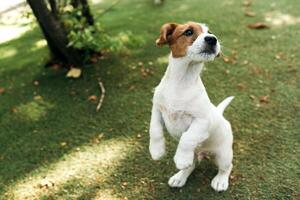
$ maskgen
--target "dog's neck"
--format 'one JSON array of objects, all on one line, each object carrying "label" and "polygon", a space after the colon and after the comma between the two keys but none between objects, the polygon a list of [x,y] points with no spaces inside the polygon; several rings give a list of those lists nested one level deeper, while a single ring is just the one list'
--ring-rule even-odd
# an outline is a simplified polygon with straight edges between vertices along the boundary
[{"label": "dog's neck", "polygon": [[192,85],[197,83],[200,79],[200,74],[204,65],[203,62],[194,62],[189,60],[189,58],[184,57],[178,58],[174,58],[171,54],[169,57],[169,62],[168,67],[165,74],[165,79],[174,83],[175,84],[182,84],[186,85],[187,84]]}]

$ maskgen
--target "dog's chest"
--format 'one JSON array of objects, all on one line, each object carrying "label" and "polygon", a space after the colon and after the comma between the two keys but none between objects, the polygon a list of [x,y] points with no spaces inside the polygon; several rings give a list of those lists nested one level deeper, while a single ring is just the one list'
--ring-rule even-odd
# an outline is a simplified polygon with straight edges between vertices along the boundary
[{"label": "dog's chest", "polygon": [[175,110],[171,110],[171,109],[164,106],[164,105],[160,105],[158,106],[162,114],[163,120],[166,128],[172,137],[179,138],[181,137],[182,133],[186,131],[189,127],[191,123],[193,118],[191,114],[190,114],[185,111]]}]

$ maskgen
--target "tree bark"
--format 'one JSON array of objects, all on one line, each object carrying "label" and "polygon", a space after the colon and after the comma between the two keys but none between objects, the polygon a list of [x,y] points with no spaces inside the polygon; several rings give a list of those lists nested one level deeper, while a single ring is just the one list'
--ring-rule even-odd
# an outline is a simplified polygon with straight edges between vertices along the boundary
[{"label": "tree bark", "polygon": [[51,12],[48,8],[44,0],[27,0],[27,1],[36,17],[39,24],[47,42],[53,58],[61,60],[64,63],[77,66],[82,66],[83,62],[82,63],[81,57],[78,51],[71,47],[67,47],[68,41],[67,35],[64,30],[60,23]]},{"label": "tree bark", "polygon": [[86,16],[87,21],[89,25],[94,25],[94,19],[91,13],[87,0],[80,0],[82,7],[82,13],[85,18]]},{"label": "tree bark", "polygon": [[71,3],[74,8],[79,8],[77,7],[81,6],[82,16],[84,16],[86,19],[89,25],[94,25],[94,19],[92,14],[91,13],[88,2],[87,0],[71,0]]},{"label": "tree bark", "polygon": [[58,12],[56,0],[49,0],[50,6],[51,7],[51,11],[56,18],[58,17]]}]

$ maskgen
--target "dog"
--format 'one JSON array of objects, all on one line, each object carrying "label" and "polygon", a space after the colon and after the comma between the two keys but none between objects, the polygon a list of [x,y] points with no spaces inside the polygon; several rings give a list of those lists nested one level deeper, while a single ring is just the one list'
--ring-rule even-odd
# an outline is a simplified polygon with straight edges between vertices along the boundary
[{"label": "dog", "polygon": [[155,88],[154,92],[149,134],[150,138],[149,150],[153,160],[159,160],[165,153],[165,141],[163,133],[164,126],[171,136],[179,140],[174,159],[176,166],[180,171],[171,177],[168,182],[170,187],[180,187],[184,186],[189,176],[195,168],[195,154],[197,151],[200,155],[206,152],[210,152],[215,156],[215,160],[218,167],[218,172],[210,184],[215,191],[223,191],[227,190],[229,183],[229,177],[232,169],[233,149],[232,151],[233,138],[231,126],[229,122],[223,117],[223,111],[227,107],[234,97],[230,96],[224,100],[216,107],[211,103],[200,77],[200,73],[203,67],[205,62],[213,61],[220,53],[220,44],[216,36],[210,32],[206,25],[194,22],[189,22],[184,24],[172,23],[167,23],[162,26],[160,31],[160,35],[156,42],[158,46],[168,45],[171,51],[169,58],[169,63],[166,71],[158,86]]}]

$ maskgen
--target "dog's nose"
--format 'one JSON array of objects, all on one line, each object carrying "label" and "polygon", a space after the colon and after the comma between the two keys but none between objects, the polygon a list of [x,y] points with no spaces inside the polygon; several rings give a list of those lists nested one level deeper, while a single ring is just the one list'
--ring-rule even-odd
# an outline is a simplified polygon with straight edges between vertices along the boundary
[{"label": "dog's nose", "polygon": [[216,37],[212,36],[206,36],[204,39],[207,44],[212,45],[216,45],[217,41]]}]

